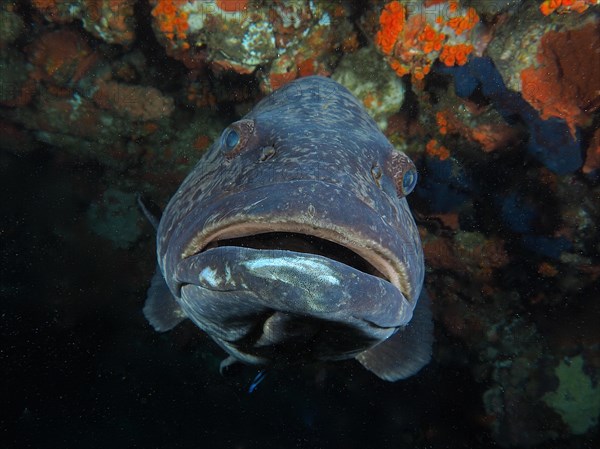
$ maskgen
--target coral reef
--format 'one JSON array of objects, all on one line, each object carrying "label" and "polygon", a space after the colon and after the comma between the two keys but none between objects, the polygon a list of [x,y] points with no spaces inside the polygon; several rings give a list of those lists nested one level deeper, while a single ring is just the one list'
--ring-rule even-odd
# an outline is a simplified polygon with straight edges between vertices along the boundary
[{"label": "coral reef", "polygon": [[561,14],[572,12],[576,12],[581,13],[587,10],[589,6],[598,4],[597,0],[544,0],[539,8],[541,13],[545,15],[551,14],[555,12]]},{"label": "coral reef", "polygon": [[474,30],[480,20],[474,8],[462,8],[458,2],[441,0],[424,2],[393,1],[386,4],[379,17],[379,27],[373,39],[383,54],[387,56],[390,65],[400,77],[409,73],[417,79],[421,79],[430,72],[433,62],[438,59],[448,66],[464,65],[475,48],[473,41],[476,37]]},{"label": "coral reef", "polygon": [[[564,174],[570,173],[580,168],[583,163],[579,135],[571,133],[568,123],[561,119],[553,117],[546,120],[540,117],[539,113],[517,93],[507,89],[500,74],[490,59],[475,57],[464,67],[440,68],[441,73],[449,73],[453,75],[456,92],[463,96],[470,97],[478,89],[508,123],[514,122],[517,117],[526,125],[529,135],[527,150],[535,158],[555,173]],[[485,143],[486,136],[482,136],[479,129],[465,132],[473,140]],[[512,133],[505,132],[506,138],[510,139]],[[455,123],[455,128],[461,129]]]},{"label": "coral reef", "polygon": [[541,398],[545,403],[559,413],[564,423],[569,426],[570,430],[577,435],[585,434],[591,428],[597,425],[600,414],[600,387],[594,385],[592,381],[584,371],[584,362],[581,355],[569,360],[562,361],[555,370],[556,376],[559,380],[559,385],[556,391],[547,393]]},{"label": "coral reef", "polygon": [[84,28],[93,35],[100,39],[112,44],[130,45],[135,37],[134,0],[73,0],[69,1],[53,0],[31,0],[32,5],[49,21],[59,23],[68,23],[75,20],[81,20]]},{"label": "coral reef", "polygon": [[342,6],[323,1],[271,2],[245,1],[153,0],[152,14],[155,33],[170,55],[181,60],[190,67],[197,67],[207,62],[215,72],[232,71],[241,74],[253,74],[258,68],[262,92],[268,92],[297,77],[312,74],[330,75],[333,62],[338,59],[331,54],[336,47],[355,45],[351,26],[347,19],[348,11]]},{"label": "coral reef", "polygon": [[[548,32],[542,38],[537,57],[537,66],[531,66],[521,71],[522,97],[540,112],[542,119],[557,117],[563,119],[568,125],[572,135],[576,134],[576,126],[585,126],[589,124],[591,114],[600,107],[600,77],[594,75],[600,72],[600,55],[594,56],[600,46],[600,23],[591,22],[582,27],[561,32]],[[573,46],[572,42],[579,42],[578,46]]]},{"label": "coral reef", "polygon": [[2,81],[2,87],[0,90],[0,105],[12,107],[20,107],[25,106],[31,101],[35,87],[35,81],[30,78],[30,70],[25,59],[22,54],[7,47],[6,49],[0,49],[0,78]]},{"label": "coral reef", "polygon": [[107,81],[100,81],[96,83],[97,89],[92,98],[96,104],[105,109],[113,111],[118,114],[126,116],[133,120],[140,120],[144,121],[157,120],[168,116],[174,111],[174,104],[172,98],[164,96],[156,89],[152,87],[136,86],[130,86],[115,82]]},{"label": "coral reef", "polygon": [[16,13],[9,3],[4,3],[0,5],[0,22],[2,26],[0,29],[0,48],[3,48],[15,42],[22,34],[25,28],[23,19]]},{"label": "coral reef", "polygon": [[[588,23],[596,22],[595,13],[596,7],[590,8],[582,14],[555,14],[545,17],[539,12],[540,4],[534,1],[523,1],[508,13],[493,29],[493,35],[485,50],[485,54],[491,58],[498,69],[507,87],[515,92],[521,92],[521,74],[526,68],[538,66],[538,54],[543,53],[542,46],[542,38],[548,33],[560,33],[581,28]],[[586,42],[576,41],[569,48],[576,53],[581,50],[585,55]]]},{"label": "coral reef", "polygon": [[347,54],[340,62],[331,77],[349,89],[355,96],[361,100],[371,115],[377,122],[382,129],[387,128],[387,118],[399,111],[403,103],[405,90],[402,80],[396,76],[381,57],[372,49],[372,48],[366,47],[355,52]]}]

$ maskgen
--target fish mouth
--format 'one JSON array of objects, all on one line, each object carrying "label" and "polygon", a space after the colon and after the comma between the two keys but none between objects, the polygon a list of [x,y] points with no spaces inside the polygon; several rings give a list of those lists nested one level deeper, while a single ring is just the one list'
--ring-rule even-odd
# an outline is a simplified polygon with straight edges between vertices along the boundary
[{"label": "fish mouth", "polygon": [[388,338],[411,319],[413,307],[402,292],[376,264],[386,269],[384,258],[371,252],[365,257],[352,249],[347,241],[333,241],[322,234],[332,235],[330,230],[314,229],[310,234],[299,231],[299,223],[288,223],[275,231],[272,224],[244,223],[225,227],[212,234],[194,251],[189,247],[189,254],[179,262],[176,276],[179,302],[188,317],[236,358],[253,363],[264,363],[268,360],[276,360],[280,363],[306,356],[308,360],[329,360],[350,358]]},{"label": "fish mouth", "polygon": [[365,273],[378,277],[390,282],[390,280],[365,258],[348,248],[335,242],[314,235],[292,232],[279,232],[275,231],[238,237],[226,238],[214,240],[207,245],[203,251],[224,246],[248,248],[264,250],[285,250],[322,256],[336,261]]},{"label": "fish mouth", "polygon": [[183,252],[183,259],[198,255],[211,249],[222,247],[234,247],[264,250],[284,250],[320,256],[333,260],[362,272],[379,278],[393,284],[408,300],[410,293],[407,282],[404,278],[404,269],[398,261],[386,254],[386,249],[365,246],[359,237],[329,229],[321,229],[302,223],[250,223],[246,222],[231,224],[216,230],[204,238],[201,242],[194,238]]}]

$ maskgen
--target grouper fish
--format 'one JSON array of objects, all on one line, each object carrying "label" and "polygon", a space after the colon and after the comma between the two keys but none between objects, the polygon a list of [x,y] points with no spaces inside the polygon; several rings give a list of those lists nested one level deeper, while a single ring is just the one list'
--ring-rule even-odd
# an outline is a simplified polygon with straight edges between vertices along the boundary
[{"label": "grouper fish", "polygon": [[157,331],[168,331],[187,317],[229,354],[222,366],[238,361],[265,367],[354,358],[382,379],[396,381],[418,372],[430,360],[433,326],[427,300],[421,296],[424,277],[424,259],[419,234],[405,197],[414,188],[417,178],[415,166],[405,154],[395,150],[360,103],[346,88],[328,78],[313,76],[293,81],[261,100],[249,114],[228,126],[202,157],[168,203],[157,226],[158,269],[152,281],[143,314]]}]

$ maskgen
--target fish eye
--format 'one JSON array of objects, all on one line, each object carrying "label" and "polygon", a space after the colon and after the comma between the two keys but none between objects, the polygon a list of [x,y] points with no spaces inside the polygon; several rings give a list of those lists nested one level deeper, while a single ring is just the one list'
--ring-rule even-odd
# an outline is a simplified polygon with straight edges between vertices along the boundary
[{"label": "fish eye", "polygon": [[222,141],[224,145],[227,150],[231,150],[235,148],[238,144],[240,141],[240,137],[238,133],[233,129],[229,128],[225,132],[222,138]]},{"label": "fish eye", "polygon": [[417,171],[414,167],[410,167],[404,174],[402,180],[402,189],[405,196],[411,193],[416,185],[418,177]]},{"label": "fish eye", "polygon": [[258,139],[255,134],[255,124],[253,119],[242,119],[233,123],[226,128],[221,135],[220,140],[220,150],[228,161],[238,156],[243,152],[256,147],[252,140],[254,137],[254,142]]}]

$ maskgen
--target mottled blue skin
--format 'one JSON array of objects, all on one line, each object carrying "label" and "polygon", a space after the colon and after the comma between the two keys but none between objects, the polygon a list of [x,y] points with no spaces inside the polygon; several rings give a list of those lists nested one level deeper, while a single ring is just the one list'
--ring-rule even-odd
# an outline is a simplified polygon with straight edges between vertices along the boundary
[{"label": "mottled blue skin", "polygon": [[[340,359],[357,356],[396,333],[410,321],[423,284],[424,270],[421,242],[401,187],[403,172],[413,165],[404,154],[396,152],[357,99],[342,86],[327,78],[309,77],[294,81],[261,101],[246,117],[230,126],[241,136],[236,148],[227,148],[227,131],[209,149],[172,198],[164,212],[158,228],[157,251],[160,271],[183,314],[205,331],[235,359],[254,364],[289,363],[298,360]],[[322,255],[279,249],[260,249],[225,246],[211,248],[211,241],[273,231],[301,233],[321,237],[352,249],[373,264],[387,279],[368,274]]]}]

